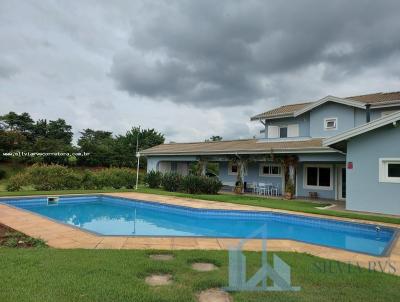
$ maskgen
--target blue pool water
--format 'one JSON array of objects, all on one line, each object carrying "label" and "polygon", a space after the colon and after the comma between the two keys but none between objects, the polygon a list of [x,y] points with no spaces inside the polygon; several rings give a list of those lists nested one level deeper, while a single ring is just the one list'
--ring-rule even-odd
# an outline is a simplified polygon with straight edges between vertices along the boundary
[{"label": "blue pool water", "polygon": [[157,203],[102,196],[81,196],[79,197],[61,197],[58,205],[47,205],[46,198],[16,199],[3,201],[13,206],[27,210],[79,228],[105,235],[160,236],[184,236],[244,238],[266,225],[266,238],[283,239],[290,239],[315,244],[375,255],[384,255],[395,235],[395,229],[381,227],[379,231],[372,225],[343,222],[333,220],[313,218],[297,215],[282,214],[269,212],[255,212],[212,210],[202,210],[185,207],[165,205]]}]

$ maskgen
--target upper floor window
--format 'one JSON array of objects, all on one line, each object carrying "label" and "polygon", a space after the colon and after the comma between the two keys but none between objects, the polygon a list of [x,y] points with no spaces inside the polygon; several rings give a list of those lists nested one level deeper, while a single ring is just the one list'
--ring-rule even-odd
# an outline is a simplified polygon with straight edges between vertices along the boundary
[{"label": "upper floor window", "polygon": [[382,158],[380,159],[379,160],[379,181],[381,182],[396,183],[400,183],[400,158]]},{"label": "upper floor window", "polygon": [[337,130],[337,118],[325,118],[324,121],[324,129],[327,130]]},{"label": "upper floor window", "polygon": [[268,131],[268,138],[284,138],[299,137],[299,125],[297,124],[291,124],[287,125],[279,126],[269,125],[267,129]]},{"label": "upper floor window", "polygon": [[279,137],[282,138],[287,138],[288,136],[288,128],[286,127],[280,127],[279,132]]}]

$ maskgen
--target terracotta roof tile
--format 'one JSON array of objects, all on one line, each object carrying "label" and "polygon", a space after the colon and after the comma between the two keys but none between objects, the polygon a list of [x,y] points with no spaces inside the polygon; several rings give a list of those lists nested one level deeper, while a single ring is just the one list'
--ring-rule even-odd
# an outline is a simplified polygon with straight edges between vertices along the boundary
[{"label": "terracotta roof tile", "polygon": [[180,154],[184,155],[219,154],[232,154],[239,153],[237,154],[254,153],[269,153],[274,150],[294,150],[315,149],[328,150],[330,149],[322,146],[322,139],[313,139],[301,141],[284,141],[268,142],[255,139],[249,139],[247,140],[234,140],[230,141],[208,142],[186,143],[177,143],[163,144],[141,151],[141,154],[146,155],[171,155]]},{"label": "terracotta roof tile", "polygon": [[[382,104],[393,102],[400,102],[400,91],[396,92],[383,93],[381,92],[372,94],[360,95],[356,96],[344,97],[345,99],[349,99],[367,104],[377,105],[381,103]],[[251,120],[257,120],[261,118],[265,118],[282,117],[291,116],[295,112],[302,109],[308,105],[312,104],[314,102],[310,102],[306,103],[301,103],[286,105],[279,107],[251,117]]]}]

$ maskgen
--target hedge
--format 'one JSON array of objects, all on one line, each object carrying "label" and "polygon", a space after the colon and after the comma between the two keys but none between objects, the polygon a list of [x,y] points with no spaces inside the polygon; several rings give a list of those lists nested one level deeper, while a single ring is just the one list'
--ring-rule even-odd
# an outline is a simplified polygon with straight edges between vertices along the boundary
[{"label": "hedge", "polygon": [[134,187],[136,182],[136,171],[128,168],[111,168],[100,170],[95,172],[88,170],[81,172],[59,165],[46,165],[36,164],[26,169],[25,173],[19,173],[10,178],[7,187],[7,191],[18,191],[24,186],[32,185],[37,190],[49,191],[56,190],[81,189],[101,189],[111,187],[116,189],[125,188],[129,189]]},{"label": "hedge", "polygon": [[191,175],[182,176],[182,175],[176,173],[170,172],[163,174],[159,172],[151,171],[146,175],[145,180],[146,184],[151,188],[158,188],[161,186],[167,191],[174,192],[178,191],[187,193],[192,194],[216,194],[219,192],[223,185],[219,179],[215,177],[211,177]]}]

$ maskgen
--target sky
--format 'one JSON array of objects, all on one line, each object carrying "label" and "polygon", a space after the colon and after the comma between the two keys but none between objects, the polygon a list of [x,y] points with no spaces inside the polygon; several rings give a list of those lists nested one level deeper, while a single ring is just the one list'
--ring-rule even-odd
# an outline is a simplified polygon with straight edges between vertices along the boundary
[{"label": "sky", "polygon": [[20,113],[29,112],[34,119],[65,119],[73,128],[76,138],[83,129],[109,130],[116,134],[123,134],[133,126],[156,129],[165,134],[167,142],[203,141],[213,135],[219,135],[226,139],[260,137],[261,123],[249,121],[251,116],[284,104],[315,100],[328,95],[343,97],[378,92],[400,91],[400,1],[337,0],[323,1],[318,0],[202,1],[160,1],[117,0],[109,1],[56,1],[44,0],[28,1],[0,0],[0,115],[13,111]]}]

